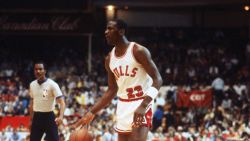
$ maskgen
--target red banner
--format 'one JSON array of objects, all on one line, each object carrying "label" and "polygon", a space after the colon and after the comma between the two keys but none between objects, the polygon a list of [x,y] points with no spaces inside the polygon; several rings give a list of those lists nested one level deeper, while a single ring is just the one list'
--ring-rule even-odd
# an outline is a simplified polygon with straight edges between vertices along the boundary
[{"label": "red banner", "polygon": [[10,125],[11,127],[16,128],[20,126],[21,125],[22,125],[27,128],[28,128],[30,121],[30,117],[28,116],[6,116],[4,117],[0,117],[0,131],[5,128],[6,128],[6,126]]},{"label": "red banner", "polygon": [[177,94],[177,106],[180,107],[210,107],[212,103],[212,90],[210,89],[208,90],[203,91],[199,90],[194,90],[187,92],[180,90]]}]

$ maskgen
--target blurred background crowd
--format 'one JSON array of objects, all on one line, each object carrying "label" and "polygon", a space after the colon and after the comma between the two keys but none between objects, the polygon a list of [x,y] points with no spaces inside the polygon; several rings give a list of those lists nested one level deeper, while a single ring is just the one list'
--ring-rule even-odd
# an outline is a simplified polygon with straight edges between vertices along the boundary
[{"label": "blurred background crowd", "polygon": [[[243,37],[242,39],[239,31],[231,33],[238,37],[237,42],[230,40],[232,35],[226,33],[231,31],[216,30],[192,31],[193,32],[183,29],[161,29],[155,28],[142,31],[146,32],[135,37],[131,36],[129,40],[140,42],[149,48],[156,63],[163,77],[164,85],[169,89],[161,91],[155,102],[155,109],[153,121],[153,126],[148,140],[205,140],[218,138],[222,140],[226,138],[237,139],[249,139],[250,131],[249,103],[250,97],[248,90],[249,84],[249,69],[247,63],[246,55],[248,47],[247,43]],[[73,46],[57,48],[57,52],[51,51],[46,51],[47,57],[47,76],[58,82],[65,97],[67,106],[65,113],[65,118],[64,125],[60,126],[61,140],[66,140],[69,136],[70,132],[68,125],[73,123],[92,105],[101,97],[105,90],[107,83],[107,78],[103,63],[106,52],[93,51],[93,68],[90,74],[86,69],[87,63],[84,55],[84,51],[73,50]],[[23,56],[20,52],[12,52],[13,48],[9,49],[7,42],[1,42],[6,48],[0,52],[1,59],[0,84],[1,101],[0,102],[0,116],[29,116],[29,100],[28,87],[30,82],[34,79],[32,61],[28,61],[28,57],[34,57],[38,54],[31,54]],[[208,89],[213,88],[213,100],[209,107],[180,107],[176,106],[176,97],[178,90],[182,89],[186,91],[190,91],[194,89]],[[110,105],[100,112],[92,124],[90,129],[97,138],[105,138],[109,140],[117,135],[112,129],[115,118],[116,98]],[[12,128],[11,124],[3,129],[0,138],[3,140],[5,132],[13,132],[9,138],[15,138],[16,132],[28,131],[27,127],[21,125],[17,128]],[[43,48],[43,50],[53,50],[52,45]],[[9,56],[14,56],[21,59],[17,61],[12,60]],[[141,29],[130,29],[135,32]],[[149,37],[145,36],[146,33],[150,35]],[[59,110],[55,110],[56,115]],[[44,53],[39,52],[41,56]]]},{"label": "blurred background crowd", "polygon": [[[104,65],[105,57],[111,49],[104,40],[104,31],[107,20],[114,18],[125,19],[129,26],[127,35],[130,41],[135,41],[147,47],[150,51],[163,79],[163,85],[158,96],[155,100],[153,119],[153,124],[148,137],[148,141],[222,141],[226,140],[237,141],[250,141],[250,81],[249,77],[250,57],[250,44],[249,39],[250,32],[249,7],[242,10],[242,4],[250,4],[236,0],[191,0],[187,2],[180,0],[171,1],[156,0],[152,3],[148,0],[123,0],[119,1],[107,0],[76,0],[72,3],[66,0],[49,0],[37,1],[27,0],[22,2],[13,0],[11,1],[0,1],[0,117],[0,141],[27,141],[29,137],[29,105],[30,99],[28,91],[29,83],[35,79],[33,73],[33,63],[38,60],[42,60],[46,63],[47,75],[58,83],[65,97],[66,107],[63,124],[59,128],[61,141],[67,141],[72,131],[69,127],[87,111],[103,94],[107,87],[107,77]],[[113,129],[115,118],[117,98],[114,98],[108,107],[100,111],[88,128],[97,141],[117,141],[117,134]],[[188,99],[180,101],[181,97],[186,97],[198,92],[211,94],[211,99],[205,104],[201,102],[196,105],[192,103],[185,104]],[[115,10],[109,9],[108,4],[115,4]],[[195,100],[199,101],[203,98],[195,96]],[[58,114],[58,106],[54,112]],[[94,4],[89,6],[89,2]]]}]

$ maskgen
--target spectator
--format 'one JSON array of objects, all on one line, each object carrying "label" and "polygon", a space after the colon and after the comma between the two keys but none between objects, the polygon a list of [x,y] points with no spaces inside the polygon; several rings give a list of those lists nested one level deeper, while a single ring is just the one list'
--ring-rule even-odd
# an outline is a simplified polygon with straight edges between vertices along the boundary
[{"label": "spectator", "polygon": [[112,141],[112,135],[109,130],[105,125],[103,131],[104,129],[104,133],[102,137],[102,141]]},{"label": "spectator", "polygon": [[226,92],[225,97],[222,101],[222,102],[221,106],[225,109],[230,109],[232,106],[232,100],[230,99],[228,94]]},{"label": "spectator", "polygon": [[238,82],[239,83],[236,83],[233,87],[236,93],[239,97],[241,99],[247,98],[246,91],[247,93],[247,89],[246,85],[242,84]]},{"label": "spectator", "polygon": [[155,100],[155,103],[157,107],[158,105],[163,107],[165,104],[165,97],[164,99],[161,93],[159,93]]},{"label": "spectator", "polygon": [[18,130],[14,128],[13,132],[10,138],[10,141],[20,141],[21,140],[20,136],[17,131]]},{"label": "spectator", "polygon": [[160,105],[158,105],[156,110],[153,116],[153,129],[151,130],[156,131],[157,128],[161,126],[163,117],[164,115],[164,111],[162,106]]},{"label": "spectator", "polygon": [[6,134],[4,130],[3,130],[0,135],[0,141],[7,141],[8,139]]},{"label": "spectator", "polygon": [[221,105],[221,103],[224,97],[224,91],[223,93],[224,89],[224,82],[223,78],[218,75],[213,81],[212,84],[213,91],[213,95],[215,100],[215,102],[216,105],[213,106],[217,106]]}]

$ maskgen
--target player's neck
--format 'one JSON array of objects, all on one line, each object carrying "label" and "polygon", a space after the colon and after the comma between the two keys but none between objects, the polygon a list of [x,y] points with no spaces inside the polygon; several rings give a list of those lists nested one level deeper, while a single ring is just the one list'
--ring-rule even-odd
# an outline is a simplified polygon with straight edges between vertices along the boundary
[{"label": "player's neck", "polygon": [[115,51],[115,55],[119,57],[124,55],[125,54],[130,43],[128,40],[124,40],[120,42],[116,45]]},{"label": "player's neck", "polygon": [[130,43],[125,36],[117,43],[116,48],[119,50],[126,50]]}]

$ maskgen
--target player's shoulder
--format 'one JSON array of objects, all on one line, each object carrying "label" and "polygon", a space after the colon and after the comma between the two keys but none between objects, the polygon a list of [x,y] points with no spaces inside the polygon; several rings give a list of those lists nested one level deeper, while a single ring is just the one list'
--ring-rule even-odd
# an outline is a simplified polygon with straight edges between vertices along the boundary
[{"label": "player's shoulder", "polygon": [[132,42],[134,43],[134,47],[137,48],[142,49],[140,48],[144,48],[146,47],[136,42]]},{"label": "player's shoulder", "polygon": [[135,42],[134,44],[133,51],[134,56],[141,55],[139,54],[144,54],[144,55],[149,53],[149,50],[144,46]]},{"label": "player's shoulder", "polygon": [[134,42],[133,52],[144,52],[149,50],[144,46],[138,43]]}]

